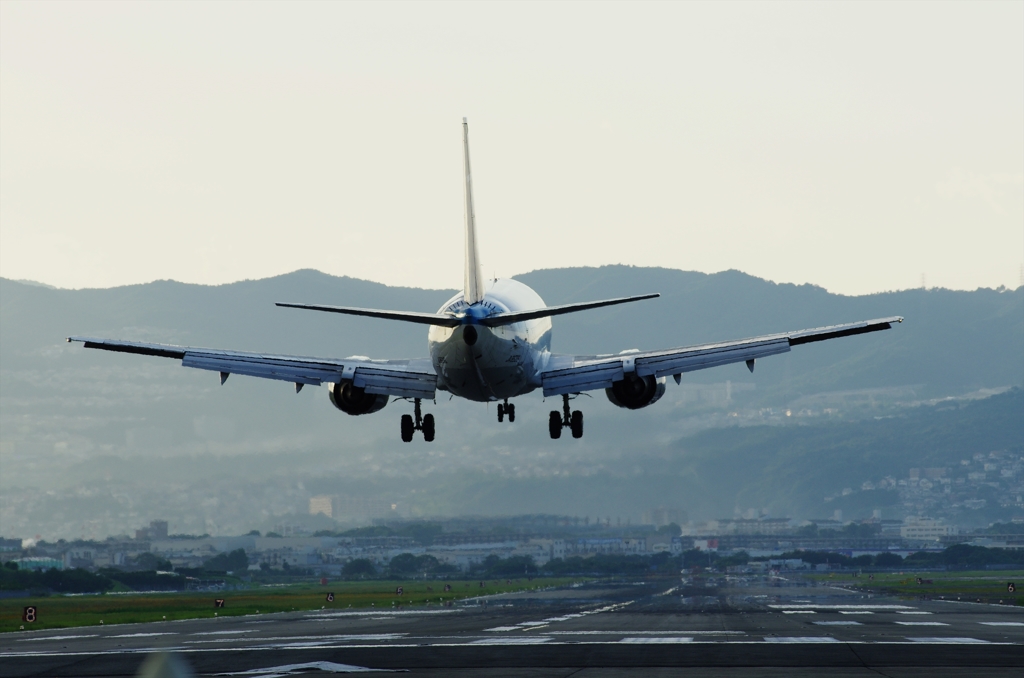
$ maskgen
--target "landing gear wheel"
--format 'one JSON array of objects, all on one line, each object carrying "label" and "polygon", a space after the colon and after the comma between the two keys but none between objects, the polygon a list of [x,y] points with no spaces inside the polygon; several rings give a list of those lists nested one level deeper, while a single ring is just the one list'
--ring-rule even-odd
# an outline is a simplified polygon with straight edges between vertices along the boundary
[{"label": "landing gear wheel", "polygon": [[508,404],[505,408],[508,418],[509,422],[511,423],[515,421],[515,408],[514,404]]},{"label": "landing gear wheel", "polygon": [[433,415],[429,413],[423,416],[422,427],[425,442],[432,442],[435,437],[435,424]]},{"label": "landing gear wheel", "polygon": [[562,427],[562,418],[560,413],[556,411],[551,411],[549,415],[549,434],[552,439],[556,439],[560,438]]},{"label": "landing gear wheel", "polygon": [[503,404],[497,404],[497,417],[499,422],[503,422],[505,413],[505,408]]},{"label": "landing gear wheel", "polygon": [[570,427],[573,438],[578,439],[582,437],[583,433],[583,413],[578,410],[572,412],[570,424]]},{"label": "landing gear wheel", "polygon": [[401,416],[401,435],[402,441],[407,443],[412,441],[414,430],[414,426],[413,419],[411,415],[406,414]]}]

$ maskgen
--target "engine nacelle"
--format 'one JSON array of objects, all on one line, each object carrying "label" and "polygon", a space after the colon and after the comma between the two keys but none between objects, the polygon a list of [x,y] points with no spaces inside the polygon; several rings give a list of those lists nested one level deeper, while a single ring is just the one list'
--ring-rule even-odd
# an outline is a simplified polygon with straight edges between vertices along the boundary
[{"label": "engine nacelle", "polygon": [[384,408],[390,399],[387,395],[371,394],[366,392],[364,388],[355,386],[351,380],[337,383],[329,383],[329,396],[332,403],[336,408],[350,415],[360,415],[374,413]]},{"label": "engine nacelle", "polygon": [[627,373],[624,379],[613,383],[612,387],[605,389],[606,395],[610,402],[619,407],[636,410],[651,405],[664,395],[666,388],[666,381],[665,377],[657,378],[652,375],[640,377],[633,373]]}]

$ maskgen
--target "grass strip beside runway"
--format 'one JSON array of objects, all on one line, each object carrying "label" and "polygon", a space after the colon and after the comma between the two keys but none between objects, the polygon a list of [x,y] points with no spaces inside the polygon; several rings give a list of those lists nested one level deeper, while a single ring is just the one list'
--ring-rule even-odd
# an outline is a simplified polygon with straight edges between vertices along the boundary
[{"label": "grass strip beside runway", "polygon": [[[566,585],[575,580],[568,578],[540,578],[531,580],[488,580],[456,581],[386,581],[332,582],[325,585],[307,583],[276,586],[259,586],[231,591],[76,595],[44,595],[0,600],[0,632],[79,627],[86,626],[137,623],[325,609],[331,611],[370,608],[384,611],[411,606],[439,609],[447,603],[473,597]],[[23,623],[22,616],[24,606],[35,606],[37,619],[34,623]],[[215,608],[214,600],[225,599],[224,608]],[[334,593],[333,603],[326,600],[328,592]],[[403,587],[403,595],[395,595],[398,586]],[[446,584],[451,585],[451,592],[443,591]]]},{"label": "grass strip beside runway", "polygon": [[[1024,570],[983,570],[976,571],[899,572],[893,573],[860,573],[855,576],[851,573],[836,573],[806,576],[821,583],[904,597],[924,597],[1024,605],[1024,594],[1019,590],[1024,581]],[[1015,583],[1017,591],[1010,593],[1006,585],[1011,582]]]}]

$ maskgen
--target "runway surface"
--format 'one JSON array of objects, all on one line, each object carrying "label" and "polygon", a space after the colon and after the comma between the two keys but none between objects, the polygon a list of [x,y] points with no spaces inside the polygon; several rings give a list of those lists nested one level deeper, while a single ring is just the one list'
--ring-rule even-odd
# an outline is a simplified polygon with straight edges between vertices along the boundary
[{"label": "runway surface", "polygon": [[201,676],[321,676],[368,669],[405,671],[415,676],[526,676],[592,678],[611,676],[894,676],[1022,676],[1024,663],[1024,607],[887,598],[802,582],[724,577],[707,581],[627,581],[494,596],[451,608],[431,607],[379,610],[324,609],[317,611],[6,634],[0,638],[0,678],[30,676],[93,677],[132,676],[150,652],[174,651]]}]

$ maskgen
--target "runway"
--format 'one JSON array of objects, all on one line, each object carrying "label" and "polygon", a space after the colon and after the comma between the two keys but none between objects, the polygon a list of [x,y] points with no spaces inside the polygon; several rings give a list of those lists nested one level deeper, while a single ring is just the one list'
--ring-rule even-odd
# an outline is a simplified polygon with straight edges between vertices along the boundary
[{"label": "runway", "polygon": [[0,639],[0,678],[29,676],[82,677],[132,676],[151,651],[174,651],[200,676],[320,676],[371,669],[406,672],[415,676],[526,676],[592,678],[611,676],[908,676],[1018,676],[1024,663],[1024,607],[886,598],[792,580],[722,578],[688,583],[670,580],[597,583],[571,588],[493,596],[451,608],[431,607],[379,610],[325,609],[305,612],[6,634]]}]

